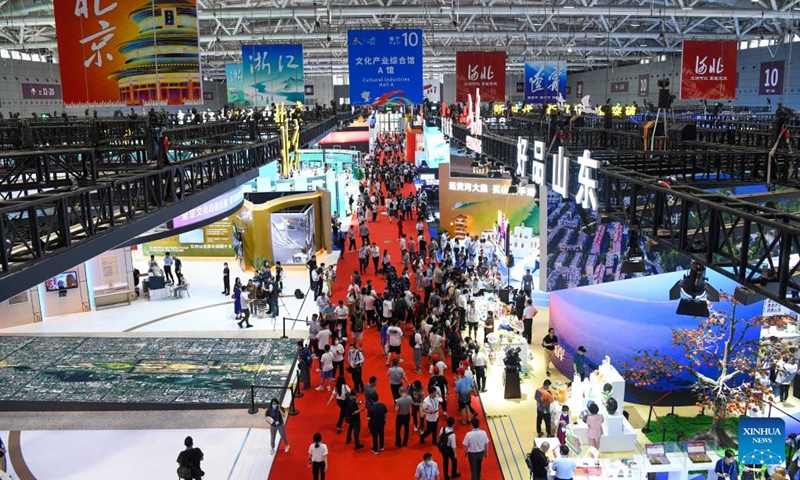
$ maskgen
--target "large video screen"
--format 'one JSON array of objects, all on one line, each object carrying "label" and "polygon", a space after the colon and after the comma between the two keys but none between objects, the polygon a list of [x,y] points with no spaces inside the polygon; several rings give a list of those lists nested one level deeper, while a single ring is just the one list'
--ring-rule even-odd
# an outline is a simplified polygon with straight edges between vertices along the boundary
[{"label": "large video screen", "polygon": [[45,283],[45,287],[47,291],[56,291],[68,289],[78,288],[77,272],[73,271],[67,271],[48,279]]}]

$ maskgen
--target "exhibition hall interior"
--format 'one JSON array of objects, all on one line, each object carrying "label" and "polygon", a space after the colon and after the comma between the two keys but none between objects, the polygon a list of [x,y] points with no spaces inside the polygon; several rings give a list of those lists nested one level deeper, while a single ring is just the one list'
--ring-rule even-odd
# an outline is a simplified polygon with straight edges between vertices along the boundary
[{"label": "exhibition hall interior", "polygon": [[800,38],[799,0],[356,0],[141,0],[0,0],[0,480],[188,479],[235,480],[353,479],[478,480],[798,480],[800,449],[800,154],[800,65],[792,57]]}]

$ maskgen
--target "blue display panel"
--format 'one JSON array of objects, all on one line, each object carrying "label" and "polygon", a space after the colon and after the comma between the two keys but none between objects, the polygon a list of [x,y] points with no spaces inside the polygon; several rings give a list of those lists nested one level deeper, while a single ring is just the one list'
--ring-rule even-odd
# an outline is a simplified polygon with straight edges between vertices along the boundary
[{"label": "blue display panel", "polygon": [[423,103],[423,30],[348,30],[348,47],[350,90],[350,105],[414,105]]}]

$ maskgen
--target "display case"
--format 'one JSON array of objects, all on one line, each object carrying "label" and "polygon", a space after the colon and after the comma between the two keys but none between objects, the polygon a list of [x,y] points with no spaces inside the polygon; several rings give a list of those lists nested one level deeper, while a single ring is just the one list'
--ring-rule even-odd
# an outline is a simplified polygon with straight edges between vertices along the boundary
[{"label": "display case", "polygon": [[95,303],[95,308],[99,310],[125,305],[130,305],[131,297],[130,291],[127,283],[122,282],[95,288],[94,288],[93,292]]},{"label": "display case", "polygon": [[634,462],[639,466],[643,478],[650,474],[662,473],[667,474],[669,480],[688,480],[688,474],[687,459],[685,453],[679,444],[674,442],[667,442],[658,444],[636,444],[636,452],[634,456]]}]

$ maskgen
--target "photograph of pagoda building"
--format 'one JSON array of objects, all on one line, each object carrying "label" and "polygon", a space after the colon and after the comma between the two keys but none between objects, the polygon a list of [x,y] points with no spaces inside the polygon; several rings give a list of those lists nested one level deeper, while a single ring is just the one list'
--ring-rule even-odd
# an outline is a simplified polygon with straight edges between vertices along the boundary
[{"label": "photograph of pagoda building", "polygon": [[178,0],[152,0],[145,3],[131,12],[128,19],[138,25],[139,33],[130,40],[120,44],[116,50],[127,59],[122,67],[108,77],[118,83],[121,101],[129,105],[157,104],[174,105],[203,103],[198,32],[197,11],[194,1]]}]

